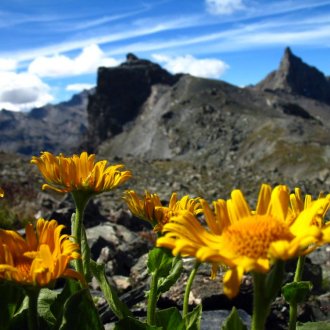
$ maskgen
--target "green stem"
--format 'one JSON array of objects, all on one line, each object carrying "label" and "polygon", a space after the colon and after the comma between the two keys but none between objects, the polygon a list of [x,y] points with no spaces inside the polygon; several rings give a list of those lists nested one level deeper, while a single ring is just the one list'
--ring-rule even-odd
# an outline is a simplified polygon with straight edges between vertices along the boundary
[{"label": "green stem", "polygon": [[298,304],[294,302],[293,302],[288,305],[290,306],[289,313],[289,322],[288,329],[290,330],[294,330],[296,329],[297,315],[297,306]]},{"label": "green stem", "polygon": [[[291,302],[289,305],[289,330],[294,330],[296,329],[297,315],[297,310],[298,304],[295,302]],[[295,274],[293,282],[299,282],[302,280],[302,276],[304,267],[305,260],[305,256],[300,256],[297,262]]]},{"label": "green stem", "polygon": [[298,282],[302,280],[302,276],[304,267],[305,260],[305,256],[300,256],[298,259],[296,269],[294,278],[294,282]]},{"label": "green stem", "polygon": [[[72,192],[72,195],[76,206],[75,217],[72,229],[72,234],[74,237],[76,242],[79,246],[81,251],[82,251],[82,235],[83,225],[84,211],[87,204],[91,196],[89,193],[85,193],[81,191]],[[85,279],[84,269],[83,264],[87,262],[86,260],[83,260],[83,255],[81,259],[77,259],[75,263],[75,268],[83,277]]]},{"label": "green stem", "polygon": [[39,288],[30,288],[26,290],[26,291],[28,298],[28,329],[31,330],[38,330],[39,328],[38,308],[38,302]]},{"label": "green stem", "polygon": [[157,270],[152,273],[151,278],[149,294],[148,298],[147,313],[147,322],[149,326],[155,325],[156,321],[155,315],[156,311],[157,296],[158,280],[158,272]]},{"label": "green stem", "polygon": [[184,297],[183,306],[183,318],[187,315],[189,308],[189,297],[191,289],[191,287],[198,269],[200,265],[200,263],[196,261],[195,265],[190,274],[186,285]]},{"label": "green stem", "polygon": [[253,313],[252,317],[251,330],[263,330],[265,327],[266,320],[269,313],[270,307],[270,302],[265,299],[264,295],[266,291],[265,283],[266,275],[261,273],[254,272],[253,275],[254,290],[253,303]]}]

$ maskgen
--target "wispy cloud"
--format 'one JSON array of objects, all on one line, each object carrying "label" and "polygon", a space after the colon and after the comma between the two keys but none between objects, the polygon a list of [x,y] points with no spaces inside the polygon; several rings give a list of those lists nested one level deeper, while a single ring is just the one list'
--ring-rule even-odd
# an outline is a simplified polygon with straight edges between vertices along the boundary
[{"label": "wispy cloud", "polygon": [[[209,45],[211,50],[213,48],[224,51],[245,48],[247,43],[238,44],[245,37],[250,38],[250,33],[265,35],[267,28],[276,28],[270,33],[276,39],[276,35],[289,26],[303,26],[303,17],[290,17],[286,20],[276,15],[283,14],[289,15],[294,11],[319,7],[330,3],[330,1],[306,1],[297,2],[287,1],[281,1],[281,6],[277,3],[266,3],[262,7],[250,6],[242,13],[229,18],[221,19],[220,23],[214,18],[207,18],[201,14],[178,17],[158,17],[154,18],[144,17],[131,21],[129,26],[120,26],[102,33],[98,30],[95,35],[83,38],[81,35],[73,40],[51,44],[46,46],[9,52],[4,51],[0,53],[0,57],[9,57],[18,61],[28,61],[37,57],[46,56],[78,50],[91,44],[95,44],[107,46],[108,54],[121,55],[128,51],[156,51],[194,45],[210,42],[219,41],[219,45]],[[117,18],[108,16],[78,24],[66,28],[83,29],[89,26],[103,25],[106,21]],[[191,29],[209,25],[215,31],[217,25],[220,32],[210,32],[191,35]],[[163,37],[162,32],[180,31],[175,38]],[[300,32],[290,31],[293,40],[300,41]],[[319,25],[327,23],[327,16],[323,15],[323,23],[315,17],[314,22]],[[316,37],[320,38],[322,34],[311,26],[311,34],[315,33]],[[226,39],[237,36],[229,47]],[[258,22],[251,23],[252,18],[258,18]],[[140,39],[145,38],[150,37],[148,43]],[[313,18],[309,18],[308,24],[313,24]],[[126,15],[134,15],[134,11]],[[319,29],[327,30],[326,26]],[[183,48],[182,53],[187,52]],[[222,24],[227,22],[227,26]],[[139,40],[129,42],[135,39]]]},{"label": "wispy cloud", "polygon": [[[50,100],[55,90],[40,79],[51,77],[46,82],[53,83],[60,77],[66,77],[67,85],[66,90],[77,91],[84,86],[76,83],[79,75],[92,75],[94,80],[97,67],[117,65],[127,52],[133,52],[142,57],[155,59],[171,72],[187,72],[198,76],[218,78],[225,72],[231,74],[227,64],[219,60],[224,53],[292,45],[330,47],[330,16],[328,15],[330,0],[302,0],[298,1],[286,0],[215,0],[183,1],[179,8],[177,0],[145,0],[131,4],[124,3],[104,8],[84,3],[76,11],[72,10],[72,2],[63,1],[67,10],[60,13],[57,7],[38,2],[43,8],[38,7],[39,13],[31,10],[31,6],[24,6],[11,13],[12,5],[7,7],[7,11],[0,9],[0,35],[7,38],[9,30],[15,33],[0,49],[0,99],[0,105],[11,104],[13,109],[24,109],[22,100],[31,105],[39,105]],[[9,78],[5,73],[9,74],[15,85],[6,84]],[[26,86],[27,76],[31,79],[31,87]],[[69,76],[77,76],[70,84]]]},{"label": "wispy cloud", "polygon": [[[294,1],[290,0],[274,1],[266,1],[261,4],[257,1],[253,0],[205,0],[206,11],[207,10],[213,15],[221,15],[223,23],[234,20],[252,19],[272,16],[305,10],[309,10],[319,8],[330,4],[330,0],[306,0]],[[234,14],[227,17],[223,14]]]},{"label": "wispy cloud", "polygon": [[120,41],[127,40],[138,37],[146,36],[162,32],[190,27],[200,24],[200,16],[192,16],[190,17],[184,17],[161,21],[156,23],[153,21],[147,26],[136,28],[131,28],[114,33],[109,33],[88,38],[59,43],[43,47],[31,49],[20,50],[9,54],[6,52],[0,53],[0,57],[10,57],[18,61],[24,61],[33,59],[37,57],[67,52],[83,48],[91,44],[96,44],[100,45]]},{"label": "wispy cloud", "polygon": [[202,54],[207,52],[220,53],[231,51],[257,48],[261,46],[268,46],[295,44],[300,44],[305,46],[318,44],[323,47],[329,46],[330,34],[329,30],[330,22],[330,17],[325,15],[316,16],[312,18],[293,20],[290,16],[262,20],[255,23],[248,23],[228,28],[219,32],[208,33],[191,36],[184,36],[163,40],[151,39],[147,42],[141,42],[127,43],[119,48],[111,47],[106,52],[108,56],[113,56],[132,51],[135,52],[158,52],[162,51],[168,54],[182,55],[191,52],[198,54]]}]

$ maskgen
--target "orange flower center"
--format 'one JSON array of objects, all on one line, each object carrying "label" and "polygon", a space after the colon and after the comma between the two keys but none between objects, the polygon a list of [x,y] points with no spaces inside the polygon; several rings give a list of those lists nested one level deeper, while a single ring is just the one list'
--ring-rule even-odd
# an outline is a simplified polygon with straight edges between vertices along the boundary
[{"label": "orange flower center", "polygon": [[293,236],[290,231],[288,226],[283,222],[276,219],[268,215],[252,215],[236,222],[223,231],[223,237],[225,244],[228,244],[237,256],[244,256],[255,259],[262,258],[267,258],[267,254],[271,243],[280,240],[291,240]]}]

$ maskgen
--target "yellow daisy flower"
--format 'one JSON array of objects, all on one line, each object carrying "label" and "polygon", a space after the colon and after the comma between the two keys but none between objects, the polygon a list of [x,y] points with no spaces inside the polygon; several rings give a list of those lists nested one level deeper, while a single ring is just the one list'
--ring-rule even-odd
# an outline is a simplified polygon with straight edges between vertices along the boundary
[{"label": "yellow daisy flower", "polygon": [[[170,219],[163,229],[164,236],[157,239],[157,246],[171,249],[174,255],[181,254],[195,257],[201,262],[209,262],[214,265],[226,264],[229,268],[224,277],[224,292],[230,299],[238,293],[241,280],[245,272],[254,271],[263,273],[268,272],[273,262],[277,259],[286,260],[306,253],[306,248],[312,244],[318,244],[326,241],[322,227],[314,225],[315,219],[323,217],[330,204],[330,197],[322,198],[310,203],[305,209],[291,207],[289,190],[287,186],[279,185],[272,190],[269,185],[263,184],[260,189],[256,210],[251,210],[240,190],[234,190],[231,195],[231,199],[227,201],[221,200],[214,202],[214,213],[205,201],[201,201],[208,229],[205,228],[191,212],[187,211],[182,212]],[[291,197],[291,202],[298,201],[299,194]]]},{"label": "yellow daisy flower", "polygon": [[107,166],[107,161],[105,160],[95,162],[95,154],[88,155],[87,152],[83,152],[79,155],[74,155],[71,157],[66,157],[61,154],[59,156],[55,156],[49,152],[42,152],[40,157],[33,156],[31,162],[32,163],[37,165],[40,171],[48,183],[43,185],[41,189],[50,189],[62,193],[70,192],[79,190],[88,192],[99,193],[104,191],[108,191],[115,188],[125,182],[132,176],[130,171],[120,171],[123,165],[117,165]]},{"label": "yellow daisy flower", "polygon": [[47,221],[41,218],[37,221],[36,232],[31,224],[26,225],[26,237],[25,239],[15,231],[0,229],[0,280],[4,280],[13,281],[23,285],[46,286],[60,277],[69,277],[78,279],[82,281],[81,275],[68,267],[71,260],[80,258],[78,251],[78,245],[74,243],[70,240],[68,235],[61,235],[61,230],[65,227],[58,224],[56,220]]},{"label": "yellow daisy flower", "polygon": [[158,232],[162,230],[163,226],[169,221],[170,217],[174,215],[179,211],[184,210],[188,210],[194,214],[198,214],[202,211],[200,202],[198,198],[191,198],[187,195],[183,197],[179,200],[177,200],[177,193],[172,193],[168,206],[163,206],[158,195],[156,194],[151,194],[146,191],[144,197],[139,197],[134,190],[127,190],[124,194],[124,199],[127,203],[128,207],[133,215],[143,220],[150,222],[154,227],[154,231]]},{"label": "yellow daisy flower", "polygon": [[4,197],[4,191],[0,186],[0,198]]}]

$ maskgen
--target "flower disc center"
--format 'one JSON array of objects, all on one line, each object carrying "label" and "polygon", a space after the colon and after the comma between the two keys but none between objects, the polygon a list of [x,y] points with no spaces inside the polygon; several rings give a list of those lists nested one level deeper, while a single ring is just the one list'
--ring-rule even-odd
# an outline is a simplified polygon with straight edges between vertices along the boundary
[{"label": "flower disc center", "polygon": [[262,258],[267,258],[268,250],[271,243],[280,240],[291,240],[293,236],[290,231],[288,226],[283,222],[278,220],[271,216],[267,215],[251,215],[253,216],[246,217],[236,222],[227,228],[223,233],[223,237],[225,241],[232,250],[235,251],[238,256],[244,256],[255,259]]}]

